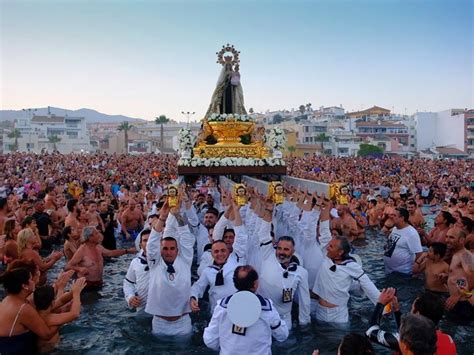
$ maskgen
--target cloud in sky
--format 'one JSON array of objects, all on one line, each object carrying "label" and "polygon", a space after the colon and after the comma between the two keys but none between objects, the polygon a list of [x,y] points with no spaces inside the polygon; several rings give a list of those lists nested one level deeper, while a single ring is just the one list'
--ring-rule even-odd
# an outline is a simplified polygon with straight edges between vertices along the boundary
[{"label": "cloud in sky", "polygon": [[224,44],[232,42],[241,53],[241,71],[246,107],[260,111],[295,107],[311,101],[313,107],[342,104],[348,111],[375,105],[383,106],[401,113],[419,110],[441,110],[453,107],[473,107],[473,3],[469,1],[380,1],[376,0],[364,1],[137,1],[23,1],[1,0],[1,109],[17,109],[50,105],[73,109],[88,107],[110,114],[122,114],[150,119],[163,113],[175,119],[182,119],[181,111],[196,111],[199,119],[205,113],[220,70],[214,53]]}]

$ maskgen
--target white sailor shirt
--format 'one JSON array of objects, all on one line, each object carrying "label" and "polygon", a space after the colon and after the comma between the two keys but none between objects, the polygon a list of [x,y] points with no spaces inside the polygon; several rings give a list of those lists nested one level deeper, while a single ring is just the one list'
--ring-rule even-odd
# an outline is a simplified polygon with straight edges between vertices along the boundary
[{"label": "white sailor shirt", "polygon": [[149,269],[147,261],[146,256],[143,255],[143,250],[140,250],[136,257],[132,260],[129,266],[127,273],[123,282],[123,289],[124,295],[128,305],[131,298],[135,296],[139,297],[141,302],[139,307],[137,307],[137,311],[138,310],[144,309],[147,301],[149,280]]},{"label": "white sailor shirt", "polygon": [[308,282],[308,274],[306,270],[295,263],[291,263],[287,269],[283,269],[277,259],[270,235],[271,224],[263,220],[259,233],[261,244],[260,250],[262,255],[262,263],[260,275],[259,292],[263,296],[271,299],[283,320],[287,323],[288,328],[291,329],[291,310],[294,296],[298,294],[299,316],[299,324],[305,325],[310,323],[310,298]]},{"label": "white sailor shirt", "polygon": [[[188,226],[177,227],[177,233],[175,237],[178,243],[178,256],[172,265],[175,271],[174,273],[169,273],[167,265],[161,257],[160,244],[162,233],[158,233],[153,228],[147,244],[147,259],[150,270],[150,278],[147,304],[145,310],[148,314],[171,317],[183,315],[190,312],[189,300],[191,289],[191,266],[193,258],[193,248],[195,239]],[[175,217],[169,214],[167,221]]]},{"label": "white sailor shirt", "polygon": [[207,286],[210,286],[209,295],[211,308],[211,312],[214,310],[217,300],[232,294],[236,292],[233,281],[233,274],[238,265],[245,265],[248,235],[244,226],[234,226],[235,236],[233,247],[233,251],[229,256],[226,263],[222,266],[222,272],[224,283],[223,285],[215,285],[216,281],[216,277],[219,272],[219,268],[211,264],[204,269],[202,269],[202,273],[197,281],[193,285],[191,289],[191,296],[197,299],[201,298],[203,295]]},{"label": "white sailor shirt", "polygon": [[236,328],[230,320],[227,313],[227,305],[231,296],[219,300],[209,324],[204,330],[203,339],[207,347],[226,355],[240,355],[244,354],[261,355],[267,355],[271,354],[272,335],[277,341],[282,342],[286,340],[289,332],[285,322],[282,321],[278,313],[270,300],[257,295],[261,303],[261,314],[256,323],[246,328]]},{"label": "white sailor shirt", "polygon": [[303,211],[299,225],[301,232],[295,235],[296,250],[301,256],[303,260],[303,264],[308,273],[308,284],[313,286],[320,268],[326,254],[326,247],[332,237],[330,231],[329,220],[320,222],[319,231],[320,229],[319,238],[318,240],[316,233],[317,223],[320,215],[319,211],[311,210],[313,211]]},{"label": "white sailor shirt", "polygon": [[376,305],[380,292],[361,267],[355,260],[349,259],[340,264],[334,264],[330,258],[325,257],[318,274],[313,288],[313,292],[326,301],[337,306],[347,306],[350,296],[349,292],[352,286],[354,281],[359,282],[361,288],[370,300]]}]

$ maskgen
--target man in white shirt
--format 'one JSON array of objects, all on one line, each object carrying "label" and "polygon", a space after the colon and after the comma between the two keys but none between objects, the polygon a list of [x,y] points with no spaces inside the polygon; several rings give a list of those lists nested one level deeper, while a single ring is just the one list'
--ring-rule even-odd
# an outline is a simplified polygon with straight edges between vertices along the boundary
[{"label": "man in white shirt", "polygon": [[273,246],[271,233],[271,223],[273,211],[273,205],[267,202],[264,209],[261,213],[263,221],[261,222],[259,230],[255,233],[260,237],[260,251],[262,256],[261,271],[261,279],[259,291],[263,296],[271,299],[282,318],[286,323],[289,330],[292,326],[291,311],[294,298],[297,294],[299,309],[299,323],[303,326],[310,323],[310,296],[308,284],[308,273],[303,267],[299,265],[299,260],[294,256],[295,248],[294,238],[287,236],[280,237],[277,243],[276,252]]},{"label": "man in white shirt", "polygon": [[390,216],[394,223],[394,227],[391,232],[387,240],[385,247],[384,258],[385,270],[387,274],[394,272],[398,272],[404,274],[411,275],[415,261],[421,256],[422,252],[420,237],[416,229],[409,224],[409,213],[407,209],[403,208],[396,208]]},{"label": "man in white shirt", "polygon": [[147,301],[149,280],[149,268],[146,256],[146,247],[151,231],[150,229],[145,229],[140,234],[140,251],[130,264],[125,278],[123,282],[123,290],[125,298],[129,307],[134,308],[138,311],[144,310]]},{"label": "man in white shirt", "polygon": [[[192,331],[189,302],[191,287],[191,266],[193,258],[193,248],[195,239],[182,215],[178,212],[168,216],[169,210],[168,202],[165,203],[160,211],[159,218],[154,222],[146,250],[150,276],[147,304],[145,310],[148,314],[153,314],[152,329],[153,334],[170,336],[181,335],[190,335]],[[162,238],[165,221],[174,218],[178,225],[175,238],[171,237]]]},{"label": "man in white shirt", "polygon": [[[209,295],[211,312],[214,310],[217,300],[230,295],[236,292],[232,279],[235,268],[243,263],[235,257],[230,257],[229,249],[225,242],[221,240],[213,241],[211,249],[213,259],[213,263],[205,268],[199,278],[193,285],[191,289],[191,294],[190,305],[193,312],[196,312],[200,310],[198,301],[203,295],[209,285]],[[236,236],[234,241],[233,252],[240,255],[240,260],[245,260],[248,236],[244,226],[243,226],[238,207],[233,200],[231,205],[225,213],[226,217],[231,219],[234,225]],[[230,217],[231,213],[233,217]]]},{"label": "man in white shirt", "polygon": [[[247,354],[258,355],[266,355],[271,354],[272,335],[277,341],[282,342],[288,338],[288,329],[285,322],[282,321],[278,313],[270,300],[258,295],[261,305],[261,313],[259,319],[252,325],[246,328],[242,328],[235,326],[229,318],[227,311],[227,305],[232,295],[231,295],[218,301],[218,302],[208,327],[204,329],[203,340],[207,347],[226,355],[236,354],[237,355]],[[246,265],[237,267],[234,272],[234,285],[237,290],[242,291],[249,291],[255,293],[259,286],[258,274],[252,266]]]},{"label": "man in white shirt", "polygon": [[314,297],[317,299],[315,314],[316,318],[321,321],[339,323],[346,323],[349,321],[348,308],[347,306],[350,296],[349,290],[353,287],[353,282],[358,282],[360,287],[374,304],[377,303],[380,292],[365,273],[360,265],[349,255],[350,251],[350,245],[346,237],[335,237],[329,243],[327,247],[327,254],[322,263],[313,288]]}]

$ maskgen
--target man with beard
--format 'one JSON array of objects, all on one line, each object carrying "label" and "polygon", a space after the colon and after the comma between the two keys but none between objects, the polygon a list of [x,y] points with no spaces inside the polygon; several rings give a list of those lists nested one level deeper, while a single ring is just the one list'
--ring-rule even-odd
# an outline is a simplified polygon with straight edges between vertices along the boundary
[{"label": "man with beard", "polygon": [[99,215],[102,221],[104,226],[104,230],[103,234],[104,238],[102,243],[105,248],[111,250],[116,250],[116,241],[114,233],[114,229],[116,226],[116,222],[114,217],[114,213],[113,206],[109,206],[105,200],[99,200]]},{"label": "man with beard", "polygon": [[205,246],[213,241],[212,237],[212,233],[215,226],[218,220],[219,214],[218,210],[214,208],[208,208],[204,216],[204,222],[199,224],[192,229],[197,241],[197,260],[199,264],[204,250]]},{"label": "man with beard", "polygon": [[291,312],[292,306],[295,295],[298,294],[299,316],[299,323],[303,326],[310,323],[310,296],[308,284],[308,274],[306,270],[299,265],[299,260],[294,256],[295,248],[295,243],[292,237],[286,236],[279,237],[277,244],[276,253],[273,247],[271,232],[271,224],[273,212],[273,204],[268,202],[265,205],[265,210],[261,209],[259,214],[262,219],[258,229],[255,233],[260,239],[260,249],[262,262],[261,267],[261,280],[259,289],[259,293],[264,297],[271,299],[281,317],[285,322],[289,330],[292,328]]},{"label": "man with beard", "polygon": [[[198,300],[204,293],[209,285],[209,295],[211,311],[214,310],[217,300],[232,294],[237,291],[234,286],[232,278],[236,267],[243,264],[247,250],[247,244],[248,236],[246,230],[242,223],[238,207],[233,200],[230,206],[225,213],[226,218],[230,218],[234,225],[235,235],[235,239],[233,247],[233,253],[239,255],[241,258],[229,258],[230,251],[225,242],[221,240],[217,240],[212,243],[211,252],[213,259],[213,263],[205,268],[200,277],[193,285],[191,289],[191,294],[190,305],[193,312],[200,311]],[[232,211],[234,218],[229,217]]]}]

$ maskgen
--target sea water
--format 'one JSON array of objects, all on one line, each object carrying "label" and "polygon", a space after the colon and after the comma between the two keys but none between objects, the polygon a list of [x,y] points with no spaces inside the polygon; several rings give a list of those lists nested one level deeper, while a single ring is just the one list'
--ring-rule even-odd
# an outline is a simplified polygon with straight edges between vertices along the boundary
[{"label": "sea water", "polygon": [[[216,354],[205,346],[202,340],[202,333],[209,320],[209,314],[205,313],[191,316],[193,323],[193,336],[187,340],[160,339],[151,335],[151,317],[144,314],[138,314],[128,309],[123,296],[122,285],[128,266],[134,256],[124,256],[106,262],[104,272],[104,288],[99,292],[83,294],[82,312],[79,319],[61,328],[61,342],[54,354],[143,354],[147,353],[162,354]],[[364,333],[367,328],[374,306],[367,298],[352,296],[349,304],[350,318],[350,328],[344,329],[314,323],[302,330],[297,326],[293,328],[287,341],[273,345],[273,354],[312,354],[313,349],[319,349],[321,354],[336,354],[338,346],[343,336],[349,332]],[[423,290],[424,281],[422,277],[408,278],[395,275],[385,276],[382,254],[383,255],[384,236],[377,234],[367,236],[366,240],[356,242],[354,246],[355,252],[362,258],[364,269],[380,290],[385,287],[396,287],[402,313],[410,312],[410,306],[417,294]],[[474,329],[472,325],[461,325],[445,319],[439,324],[442,330],[453,337],[459,354],[472,354],[474,350],[473,334]],[[393,319],[387,318],[383,324],[384,330],[396,330]],[[392,352],[380,346],[374,346],[377,354],[391,354]],[[64,261],[55,266],[51,274],[56,275],[64,265]],[[431,228],[433,224],[433,216],[429,215],[426,223]],[[206,302],[201,302],[201,309],[206,308]]]}]

